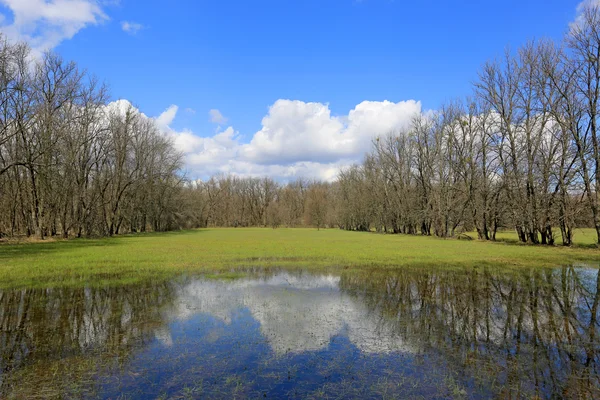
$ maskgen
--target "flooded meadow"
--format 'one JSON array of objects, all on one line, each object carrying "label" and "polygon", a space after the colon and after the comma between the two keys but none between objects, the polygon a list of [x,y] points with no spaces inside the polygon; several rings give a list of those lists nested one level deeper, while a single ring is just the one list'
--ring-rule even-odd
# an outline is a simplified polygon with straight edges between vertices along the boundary
[{"label": "flooded meadow", "polygon": [[186,278],[130,286],[38,289],[0,292],[0,398],[282,398],[600,398],[600,277],[597,269],[567,267],[552,269],[517,269],[474,268],[456,269],[417,268],[337,274],[255,270],[237,279]]}]

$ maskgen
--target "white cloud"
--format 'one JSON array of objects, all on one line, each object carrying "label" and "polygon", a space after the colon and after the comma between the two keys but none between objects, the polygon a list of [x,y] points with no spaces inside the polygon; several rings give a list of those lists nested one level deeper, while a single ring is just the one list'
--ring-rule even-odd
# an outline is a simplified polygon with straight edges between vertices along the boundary
[{"label": "white cloud", "polygon": [[210,120],[211,122],[219,124],[224,124],[228,121],[227,120],[218,109],[211,109],[209,112]]},{"label": "white cloud", "polygon": [[583,0],[577,5],[576,10],[576,16],[574,20],[570,24],[570,29],[576,28],[585,21],[584,20],[583,14],[587,6],[588,7],[600,7],[600,0]]},{"label": "white cloud", "polygon": [[157,124],[164,130],[168,130],[170,125],[173,121],[176,115],[178,110],[178,106],[176,105],[171,105],[158,117],[156,119]]},{"label": "white cloud", "polygon": [[242,158],[261,164],[281,163],[286,164],[304,161],[313,162],[333,162],[342,158],[357,158],[369,149],[373,137],[408,127],[413,116],[421,110],[420,103],[412,100],[396,103],[387,101],[379,102],[366,101],[359,104],[346,116],[338,117],[332,116],[328,105],[320,103],[306,103],[301,101],[279,100],[270,108],[268,115],[262,121],[263,128],[255,134],[250,144],[243,149]]},{"label": "white cloud", "polygon": [[144,25],[134,22],[126,21],[122,21],[121,23],[121,27],[123,31],[132,35],[133,35],[137,34],[140,30],[144,29]]},{"label": "white cloud", "polygon": [[0,29],[11,41],[24,41],[30,44],[35,54],[39,54],[44,51],[55,47],[64,40],[72,38],[75,34],[88,25],[94,25],[108,19],[97,1],[91,0],[0,0],[0,3],[12,12],[12,21],[6,15],[2,15]]},{"label": "white cloud", "polygon": [[[346,115],[332,116],[328,105],[320,103],[307,103],[300,101],[278,100],[270,108],[268,114],[262,119],[262,128],[247,140],[233,127],[221,128],[209,136],[201,136],[188,129],[177,131],[171,127],[179,109],[176,105],[171,105],[155,119],[162,131],[173,138],[176,148],[185,155],[186,167],[191,178],[204,178],[219,173],[243,176],[270,176],[283,180],[291,180],[298,177],[313,178],[330,181],[335,179],[340,169],[360,160],[371,147],[371,141],[375,137],[406,128],[414,115],[421,111],[420,103],[412,100],[395,103],[387,101],[379,102],[366,101],[359,104]],[[119,108],[126,107],[128,103],[122,99]]]},{"label": "white cloud", "polygon": [[577,5],[576,9],[578,14],[581,14],[586,6],[600,6],[600,0],[583,0]]}]

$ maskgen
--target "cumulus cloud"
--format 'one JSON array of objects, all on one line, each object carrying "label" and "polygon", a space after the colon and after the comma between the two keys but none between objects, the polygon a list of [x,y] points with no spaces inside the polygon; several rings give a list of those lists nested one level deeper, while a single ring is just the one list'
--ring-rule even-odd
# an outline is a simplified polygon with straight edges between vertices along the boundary
[{"label": "cumulus cloud", "polygon": [[576,16],[574,20],[569,25],[570,29],[575,29],[581,26],[584,22],[584,12],[587,7],[600,7],[600,0],[583,0],[577,5],[576,10]]},{"label": "cumulus cloud", "polygon": [[[262,121],[262,127],[257,133],[247,132],[248,136],[243,136],[232,126],[227,126],[228,119],[217,109],[210,109],[209,114],[210,121],[219,125],[215,133],[203,134],[186,129],[177,131],[171,127],[179,110],[178,105],[171,105],[160,115],[153,118],[164,133],[172,137],[175,145],[185,156],[186,164],[190,177],[204,178],[217,173],[225,173],[243,176],[262,176],[267,175],[286,180],[303,177],[331,180],[335,179],[340,169],[360,160],[369,149],[373,138],[406,127],[413,115],[421,111],[420,103],[412,100],[395,103],[388,101],[364,101],[344,115],[333,115],[328,104],[281,99],[272,104]],[[0,0],[12,15],[0,13],[0,29],[9,39],[29,42],[36,56],[68,39],[87,26],[98,24],[108,19],[101,6],[109,2],[94,0]],[[144,28],[140,23],[129,21],[121,21],[121,29],[132,34]],[[132,106],[127,100],[120,100],[110,105],[122,111]],[[193,114],[194,110],[186,109],[187,113]]]},{"label": "cumulus cloud", "polygon": [[[143,113],[136,107],[132,103],[125,99],[120,99],[110,103],[106,106],[105,110],[108,114],[115,113],[122,116],[129,112],[138,113],[145,118],[150,118]],[[158,125],[160,126],[160,122]],[[164,128],[167,129],[168,127]]]},{"label": "cumulus cloud", "polygon": [[586,6],[600,6],[600,0],[583,0],[577,5],[576,9],[578,14],[581,14]]},{"label": "cumulus cloud", "polygon": [[[332,181],[337,177],[340,169],[359,161],[370,149],[373,138],[407,128],[412,118],[421,111],[420,103],[412,100],[395,103],[388,101],[377,102],[367,101],[360,103],[345,115],[334,116],[326,104],[287,100],[278,100],[269,109],[268,113],[262,120],[262,128],[246,139],[232,126],[218,128],[216,132],[209,135],[200,135],[188,129],[176,130],[171,127],[179,109],[177,105],[172,105],[154,119],[164,133],[172,137],[175,147],[185,155],[186,167],[190,177],[203,179],[218,173],[256,177],[271,176],[286,182],[301,177]],[[123,102],[119,108],[127,106]]]},{"label": "cumulus cloud", "polygon": [[144,29],[144,25],[134,22],[126,21],[122,21],[121,23],[121,27],[123,31],[132,35],[133,35],[137,34],[140,30]]},{"label": "cumulus cloud", "polygon": [[95,25],[107,19],[106,15],[101,8],[98,2],[94,0],[0,0],[1,4],[11,11],[12,17],[8,15],[2,15],[0,29],[10,40],[28,42],[36,55],[58,45],[64,40],[72,38],[79,31],[89,25]]},{"label": "cumulus cloud", "polygon": [[222,124],[226,124],[227,120],[218,109],[212,109],[209,111],[210,121],[213,123]]},{"label": "cumulus cloud", "polygon": [[245,146],[241,154],[243,159],[260,164],[291,164],[297,162],[334,162],[343,158],[356,158],[369,149],[373,137],[408,127],[413,116],[420,111],[420,103],[411,100],[395,103],[387,101],[379,102],[366,101],[359,104],[345,116],[338,117],[332,116],[328,105],[320,103],[306,103],[301,101],[279,100],[269,109],[269,113],[262,121],[262,129],[255,134],[249,145]]},{"label": "cumulus cloud", "polygon": [[170,130],[169,126],[173,121],[178,111],[178,106],[176,105],[171,105],[159,116],[156,119],[157,124],[164,130]]}]

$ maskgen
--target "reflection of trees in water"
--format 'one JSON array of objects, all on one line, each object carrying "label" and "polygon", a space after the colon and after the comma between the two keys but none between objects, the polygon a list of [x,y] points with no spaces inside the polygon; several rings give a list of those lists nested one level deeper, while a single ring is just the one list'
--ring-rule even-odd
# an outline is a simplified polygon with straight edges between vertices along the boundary
[{"label": "reflection of trees in water", "polygon": [[68,386],[74,384],[67,379],[72,375],[73,380],[84,379],[78,373],[93,373],[112,364],[125,362],[135,346],[148,340],[162,324],[161,311],[165,305],[170,304],[173,297],[172,287],[166,283],[130,287],[37,289],[16,291],[0,292],[0,397],[11,395],[21,397],[23,390],[31,390],[35,393],[41,393],[40,385],[48,385],[45,390],[56,390],[58,385]]},{"label": "reflection of trees in water", "polygon": [[435,353],[451,369],[466,377],[475,377],[476,381],[490,387],[498,394],[513,396],[546,396],[593,398],[600,398],[600,359],[599,320],[600,274],[596,271],[573,268],[565,268],[558,270],[539,269],[500,274],[487,269],[473,269],[462,272],[405,269],[392,274],[344,275],[340,281],[341,290],[364,299],[370,309],[382,316],[382,323],[394,325],[394,329],[407,341],[424,353]]},{"label": "reflection of trees in water", "polygon": [[[371,320],[379,321],[381,332],[392,332],[429,367],[446,370],[450,380],[469,385],[478,385],[501,397],[561,397],[600,398],[600,359],[599,316],[600,278],[597,271],[566,268],[557,270],[544,269],[499,273],[490,269],[472,269],[463,271],[403,269],[392,273],[344,274],[340,281],[341,291],[366,305]],[[61,397],[84,397],[96,394],[94,385],[103,383],[95,378],[110,375],[110,369],[127,364],[136,348],[161,335],[165,328],[163,311],[177,311],[174,300],[180,287],[176,284],[162,283],[131,287],[33,290],[0,292],[0,398]],[[268,271],[261,279],[271,278],[276,271]]]}]

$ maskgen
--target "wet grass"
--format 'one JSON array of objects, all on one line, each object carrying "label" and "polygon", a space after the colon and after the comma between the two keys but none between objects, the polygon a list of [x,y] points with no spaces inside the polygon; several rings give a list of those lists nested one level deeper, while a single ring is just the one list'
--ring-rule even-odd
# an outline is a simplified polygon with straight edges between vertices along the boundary
[{"label": "wet grass", "polygon": [[575,237],[576,245],[572,248],[521,245],[514,243],[510,233],[501,233],[499,243],[489,243],[477,241],[443,240],[430,237],[349,232],[336,230],[246,228],[248,229],[207,229],[159,234],[135,235],[101,239],[83,239],[37,243],[0,244],[0,288],[94,285],[108,285],[130,283],[151,279],[166,279],[178,274],[214,274],[224,273],[223,278],[232,279],[238,276],[237,269],[247,267],[275,267],[323,270],[415,267],[432,265],[448,267],[499,265],[510,267],[546,267],[581,263],[596,267],[600,266],[600,251],[593,246],[594,234],[591,230],[578,230]]}]

